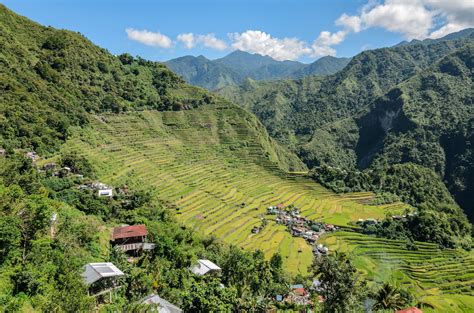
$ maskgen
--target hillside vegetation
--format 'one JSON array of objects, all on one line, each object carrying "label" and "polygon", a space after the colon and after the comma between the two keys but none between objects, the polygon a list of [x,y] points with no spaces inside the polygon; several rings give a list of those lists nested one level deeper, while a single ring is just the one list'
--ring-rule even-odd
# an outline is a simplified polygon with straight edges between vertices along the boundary
[{"label": "hillside vegetation", "polygon": [[88,123],[88,113],[107,111],[119,112],[134,109],[147,108],[161,110],[177,110],[195,107],[212,101],[212,97],[200,89],[187,85],[163,65],[127,55],[113,56],[104,49],[94,45],[81,35],[73,32],[45,27],[17,15],[0,4],[0,145],[7,149],[20,148],[34,149],[40,152],[52,152],[67,138],[69,126],[81,126]]},{"label": "hillside vegetation", "polygon": [[262,121],[272,136],[282,143],[292,148],[310,168],[325,164],[346,169],[363,169],[369,167],[379,167],[386,163],[392,164],[412,162],[431,169],[445,182],[452,194],[468,215],[472,216],[472,198],[466,195],[472,193],[472,159],[471,154],[473,108],[472,77],[472,30],[466,30],[457,35],[448,35],[445,39],[400,45],[395,47],[366,51],[354,57],[342,71],[326,78],[310,77],[302,79],[272,82],[246,82],[240,87],[230,87],[220,90],[220,94],[251,109]]}]

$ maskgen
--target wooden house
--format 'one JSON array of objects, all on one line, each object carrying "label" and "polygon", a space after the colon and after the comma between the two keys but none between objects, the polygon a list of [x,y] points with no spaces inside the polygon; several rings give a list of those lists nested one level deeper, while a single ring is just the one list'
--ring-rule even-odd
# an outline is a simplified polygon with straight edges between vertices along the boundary
[{"label": "wooden house", "polygon": [[114,246],[118,246],[122,251],[127,252],[131,251],[132,252],[137,253],[141,250],[152,250],[155,245],[151,243],[146,243],[147,235],[147,230],[145,224],[140,224],[138,225],[115,227],[113,230],[112,241]]},{"label": "wooden house", "polygon": [[101,296],[108,293],[109,294],[110,302],[112,302],[112,291],[120,287],[120,284],[118,278],[125,274],[112,263],[108,262],[106,263],[89,263],[84,266],[84,271],[81,276],[82,276],[85,282],[89,287],[89,295],[94,296]]}]

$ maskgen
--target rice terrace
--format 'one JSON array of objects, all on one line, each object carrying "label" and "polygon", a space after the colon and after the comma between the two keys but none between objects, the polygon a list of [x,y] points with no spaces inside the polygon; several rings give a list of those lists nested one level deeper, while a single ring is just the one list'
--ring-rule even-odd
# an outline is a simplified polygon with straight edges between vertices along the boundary
[{"label": "rice terrace", "polygon": [[146,312],[177,313],[238,312],[403,313],[474,312],[474,0],[257,1],[236,0],[34,1],[2,0],[0,4],[0,312]]},{"label": "rice terrace", "polygon": [[[277,225],[270,217],[268,225],[256,235],[251,232],[252,228],[261,224],[260,218],[265,215],[266,208],[275,204],[292,205],[300,208],[303,216],[345,228],[358,219],[382,218],[386,215],[401,214],[408,205],[401,203],[386,205],[371,205],[370,200],[375,196],[369,192],[357,193],[335,194],[298,173],[284,171],[293,160],[283,152],[278,152],[268,135],[263,136],[260,123],[242,109],[226,102],[213,106],[205,106],[191,111],[165,112],[146,111],[121,114],[105,114],[97,117],[89,127],[74,134],[64,149],[80,154],[93,161],[101,180],[112,185],[127,184],[137,188],[152,187],[156,198],[174,204],[177,220],[203,234],[209,234],[246,249],[262,249],[267,257],[278,250],[284,258],[285,268],[292,273],[307,274],[307,270],[312,261],[312,248],[301,238],[292,237],[282,225]],[[321,239],[331,250],[348,251],[355,259],[355,263],[368,277],[377,281],[391,280],[401,284],[415,281],[418,294],[438,308],[450,309],[455,302],[458,309],[466,310],[474,304],[472,286],[474,282],[474,253],[460,250],[439,250],[435,244],[418,243],[418,251],[408,251],[402,241],[376,238],[345,230],[329,234]],[[455,273],[463,273],[461,278]]]}]

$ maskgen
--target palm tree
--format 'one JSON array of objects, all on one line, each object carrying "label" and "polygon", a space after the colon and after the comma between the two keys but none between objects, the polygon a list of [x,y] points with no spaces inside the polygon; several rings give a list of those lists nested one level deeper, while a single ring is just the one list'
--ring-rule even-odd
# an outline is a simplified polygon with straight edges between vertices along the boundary
[{"label": "palm tree", "polygon": [[373,311],[382,310],[398,310],[402,309],[406,306],[406,302],[403,298],[401,294],[399,289],[389,284],[390,283],[385,283],[374,296],[375,303],[373,305]]}]

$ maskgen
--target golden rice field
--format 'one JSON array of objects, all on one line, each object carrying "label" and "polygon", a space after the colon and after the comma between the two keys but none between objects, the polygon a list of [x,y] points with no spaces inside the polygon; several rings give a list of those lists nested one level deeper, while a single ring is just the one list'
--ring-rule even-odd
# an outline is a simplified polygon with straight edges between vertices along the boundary
[{"label": "golden rice field", "polygon": [[[312,259],[311,247],[301,238],[294,238],[281,226],[272,221],[258,234],[250,233],[253,226],[258,225],[268,206],[280,203],[298,206],[304,216],[343,226],[360,218],[383,218],[386,213],[397,214],[407,206],[401,203],[382,206],[366,205],[366,201],[374,196],[370,193],[353,193],[337,195],[299,174],[288,174],[281,170],[278,163],[278,154],[263,128],[252,115],[231,105],[223,105],[219,107],[202,107],[196,110],[175,112],[155,112],[147,111],[97,117],[88,128],[74,133],[63,149],[85,155],[96,167],[101,181],[114,185],[126,183],[136,188],[152,187],[155,197],[176,205],[176,216],[179,221],[203,234],[213,235],[229,243],[248,249],[261,249],[269,257],[278,250],[284,258],[284,264],[289,272],[306,274]],[[436,268],[421,264],[419,269],[407,267],[404,262],[412,260],[411,255],[402,245],[352,233],[333,234],[325,239],[331,248],[356,253],[356,264],[372,278],[377,279],[386,260],[378,257],[377,253],[386,253],[397,265],[392,273],[386,275],[402,282],[412,279],[423,289],[436,288],[437,281],[431,279]],[[448,291],[472,296],[473,253],[468,255],[455,253],[459,259],[448,261],[441,277],[455,275],[455,267],[461,264],[459,260],[466,262],[468,272],[464,287],[457,285],[451,289],[439,289],[440,294]],[[446,260],[453,251],[438,252],[439,258]],[[431,247],[424,245],[427,254],[434,253]],[[452,279],[445,285],[453,284],[461,280]],[[424,249],[416,254],[421,261]]]}]

